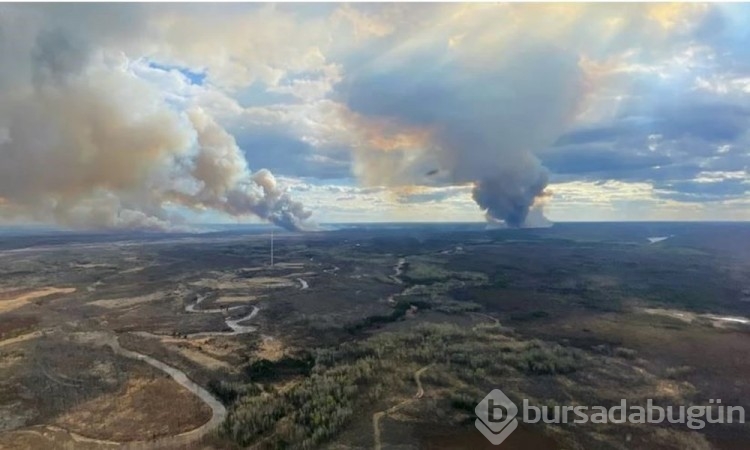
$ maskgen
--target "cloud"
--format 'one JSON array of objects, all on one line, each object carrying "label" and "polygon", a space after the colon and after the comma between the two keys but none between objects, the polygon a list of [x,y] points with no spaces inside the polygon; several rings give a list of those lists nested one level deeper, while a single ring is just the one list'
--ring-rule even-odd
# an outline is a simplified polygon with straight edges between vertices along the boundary
[{"label": "cloud", "polygon": [[[750,96],[740,91],[731,96],[705,89],[699,82],[706,70],[720,70],[712,65],[714,51],[693,54],[699,61],[693,64],[698,69],[669,74],[665,80],[658,74],[651,75],[650,83],[618,104],[614,113],[595,122],[579,125],[560,137],[554,145],[538,153],[543,162],[557,175],[557,179],[601,179],[651,182],[655,187],[668,188],[670,198],[686,202],[721,201],[748,194],[739,182],[710,187],[695,180],[703,171],[746,171],[750,160],[747,152],[740,150],[748,144]],[[726,83],[736,86],[740,83],[730,83],[731,78],[723,77]]]},{"label": "cloud", "polygon": [[[710,4],[442,4],[264,5],[85,4],[7,5],[0,5],[0,214],[75,226],[168,228],[180,225],[183,211],[212,208],[230,215],[248,211],[293,227],[309,213],[288,196],[310,199],[323,216],[372,219],[385,209],[398,219],[413,215],[477,218],[484,214],[520,226],[544,205],[553,217],[573,204],[597,206],[602,191],[622,190],[630,200],[610,202],[599,212],[608,218],[636,203],[644,215],[654,204],[674,215],[732,214],[748,197],[750,82],[747,6]],[[565,199],[558,187],[577,183],[588,187]]]}]

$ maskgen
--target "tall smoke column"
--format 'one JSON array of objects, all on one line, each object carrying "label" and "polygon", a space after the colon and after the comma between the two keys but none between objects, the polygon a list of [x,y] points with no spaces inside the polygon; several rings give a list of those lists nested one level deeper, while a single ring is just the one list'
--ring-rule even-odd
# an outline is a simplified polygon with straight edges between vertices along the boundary
[{"label": "tall smoke column", "polygon": [[529,177],[521,180],[526,174],[515,172],[511,172],[491,178],[486,178],[476,182],[472,194],[474,200],[482,209],[487,211],[488,219],[502,218],[509,227],[536,226],[527,222],[529,212],[536,199],[543,195],[548,179],[545,171],[539,170],[535,178]]},{"label": "tall smoke column", "polygon": [[343,116],[362,129],[362,136],[372,135],[374,131],[387,131],[379,140],[354,152],[356,174],[367,184],[387,184],[393,186],[420,184],[436,186],[473,184],[473,198],[491,221],[503,221],[510,227],[532,226],[545,220],[539,210],[534,213],[534,223],[527,219],[532,208],[542,208],[536,200],[544,195],[549,174],[535,155],[558,138],[575,115],[585,94],[585,80],[576,55],[545,43],[520,41],[514,48],[507,48],[490,58],[483,54],[471,54],[472,43],[466,42],[467,54],[456,50],[447,54],[432,48],[418,48],[393,60],[382,57],[377,66],[362,68],[344,87],[348,109]]},{"label": "tall smoke column", "polygon": [[178,195],[174,196],[187,206],[201,206],[219,210],[234,216],[239,216],[251,213],[289,230],[303,230],[313,226],[304,222],[310,218],[312,213],[304,208],[302,203],[291,199],[287,192],[279,187],[274,176],[270,171],[263,169],[251,174],[247,168],[247,164],[233,137],[202,110],[194,109],[189,112],[190,121],[197,132],[199,151],[194,160],[192,176],[202,184],[201,190],[191,196]]},{"label": "tall smoke column", "polygon": [[[205,110],[168,103],[156,87],[133,72],[129,60],[117,52],[95,51],[60,30],[42,28],[36,34],[26,23],[13,21],[11,15],[0,14],[0,207],[0,217],[56,223],[69,227],[104,228],[171,229],[183,223],[173,206],[180,205],[195,210],[213,209],[235,216],[255,215],[290,230],[304,229],[311,213],[278,186],[273,175],[265,169],[252,173],[234,139]],[[3,35],[16,36],[13,46],[3,45]]]}]

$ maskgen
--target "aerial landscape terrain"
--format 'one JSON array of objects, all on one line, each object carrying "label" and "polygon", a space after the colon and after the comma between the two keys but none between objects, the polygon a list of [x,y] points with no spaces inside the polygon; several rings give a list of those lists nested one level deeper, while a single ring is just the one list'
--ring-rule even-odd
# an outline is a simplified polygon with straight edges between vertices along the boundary
[{"label": "aerial landscape terrain", "polygon": [[0,3],[0,450],[97,450],[101,449],[268,450],[741,450],[750,448],[745,412],[750,406],[750,5],[741,3],[289,2],[150,2]]},{"label": "aerial landscape terrain", "polygon": [[[473,427],[474,407],[491,388],[499,387],[514,400],[525,398],[539,404],[613,404],[624,398],[637,404],[648,398],[662,404],[701,404],[718,397],[726,404],[750,407],[750,226],[744,223],[564,223],[542,229],[488,229],[482,224],[417,224],[345,225],[314,233],[275,233],[272,266],[269,228],[237,227],[202,233],[64,232],[6,230],[0,240],[0,448],[261,448],[495,448]],[[596,424],[577,425],[525,424],[498,448],[569,448],[740,449],[750,437],[744,424],[710,425],[696,432],[680,425]]]}]

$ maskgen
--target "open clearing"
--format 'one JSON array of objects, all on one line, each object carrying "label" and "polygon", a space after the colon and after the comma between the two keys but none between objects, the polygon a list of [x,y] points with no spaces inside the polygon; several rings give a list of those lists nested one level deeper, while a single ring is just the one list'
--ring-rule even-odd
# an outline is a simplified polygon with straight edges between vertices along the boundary
[{"label": "open clearing", "polygon": [[98,306],[109,309],[129,308],[140,304],[152,302],[163,299],[164,295],[161,293],[155,293],[136,297],[128,298],[106,299],[89,302],[88,304]]},{"label": "open clearing", "polygon": [[11,338],[5,339],[0,341],[0,347],[4,347],[34,339],[41,337],[43,335],[43,331],[36,331],[24,334]]},{"label": "open clearing", "polygon": [[[106,395],[76,406],[56,420],[54,424],[73,432],[89,437],[120,442],[146,440],[191,430],[208,421],[212,410],[191,393],[168,378],[162,377],[148,378],[140,377],[128,380],[123,389],[115,395]],[[168,402],[170,408],[165,408],[163,403],[153,401],[157,398]],[[180,411],[179,415],[173,414],[170,409]],[[94,423],[98,424],[95,428],[90,425]]]},{"label": "open clearing", "polygon": [[42,298],[56,294],[69,294],[75,292],[76,288],[69,287],[65,288],[55,287],[46,287],[44,288],[25,292],[21,294],[16,294],[15,292],[11,291],[0,297],[0,313],[4,313],[12,311],[21,307],[36,299]]},{"label": "open clearing", "polygon": [[173,348],[182,355],[200,365],[212,370],[224,369],[231,370],[232,368],[227,362],[217,359],[199,350],[183,346],[171,346],[168,348]]},{"label": "open clearing", "polygon": [[221,296],[214,300],[213,304],[244,304],[249,303],[255,301],[260,297],[251,295],[249,296]]},{"label": "open clearing", "polygon": [[295,281],[284,278],[270,277],[255,277],[251,278],[237,278],[221,280],[209,278],[203,279],[190,284],[196,287],[201,287],[219,290],[266,289],[276,289],[292,287],[296,284]]}]

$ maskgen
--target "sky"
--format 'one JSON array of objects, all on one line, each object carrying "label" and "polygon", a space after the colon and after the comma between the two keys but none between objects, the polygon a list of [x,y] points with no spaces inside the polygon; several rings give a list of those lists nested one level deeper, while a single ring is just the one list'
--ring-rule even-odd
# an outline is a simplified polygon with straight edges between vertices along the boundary
[{"label": "sky", "polygon": [[314,228],[316,223],[387,221],[490,221],[515,226],[541,226],[557,221],[682,220],[750,220],[750,6],[738,4],[134,4],[0,4],[0,221],[10,223],[42,222],[77,228],[139,228],[172,229],[200,223],[269,221],[290,229]]}]

